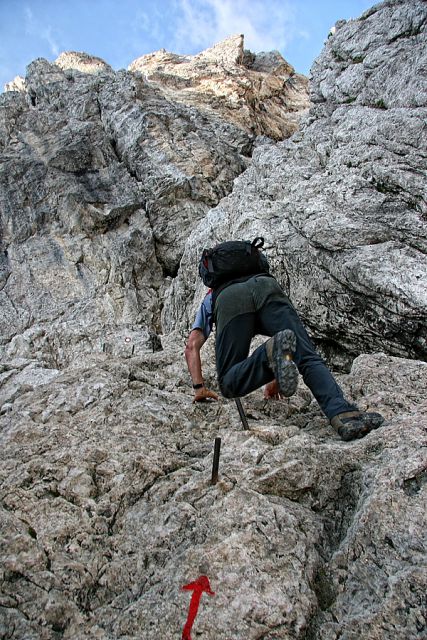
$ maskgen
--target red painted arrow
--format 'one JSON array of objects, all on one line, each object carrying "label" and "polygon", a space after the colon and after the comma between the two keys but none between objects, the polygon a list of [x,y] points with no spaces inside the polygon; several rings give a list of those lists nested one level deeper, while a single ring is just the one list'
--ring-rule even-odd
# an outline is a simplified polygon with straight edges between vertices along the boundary
[{"label": "red painted arrow", "polygon": [[191,640],[191,630],[198,611],[200,601],[202,593],[205,592],[211,596],[216,594],[211,590],[209,580],[207,576],[200,576],[197,580],[182,587],[183,590],[193,591],[190,603],[187,620],[182,633],[182,640]]}]

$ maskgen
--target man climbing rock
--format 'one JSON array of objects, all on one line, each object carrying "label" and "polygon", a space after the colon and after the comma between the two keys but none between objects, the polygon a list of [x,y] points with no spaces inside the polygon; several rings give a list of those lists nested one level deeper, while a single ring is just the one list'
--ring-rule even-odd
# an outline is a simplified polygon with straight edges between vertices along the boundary
[{"label": "man climbing rock", "polygon": [[[325,363],[316,351],[296,311],[278,283],[269,272],[268,262],[261,250],[264,239],[256,238],[253,242],[233,241],[222,243],[213,249],[204,250],[199,267],[199,272],[205,284],[211,287],[201,304],[187,342],[185,356],[193,384],[195,403],[218,398],[216,394],[204,386],[200,350],[216,324],[216,362],[219,386],[223,395],[228,398],[241,397],[264,385],[265,398],[289,397],[296,392],[299,372],[332,425],[344,441],[360,438],[381,425],[384,419],[379,413],[364,413],[344,398],[343,393]],[[259,334],[271,337],[248,357],[252,337]]]}]

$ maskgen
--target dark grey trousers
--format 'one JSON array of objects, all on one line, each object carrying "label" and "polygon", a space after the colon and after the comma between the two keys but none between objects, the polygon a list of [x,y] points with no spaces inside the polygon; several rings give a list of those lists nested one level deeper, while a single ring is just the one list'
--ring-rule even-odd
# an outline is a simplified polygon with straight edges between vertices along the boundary
[{"label": "dark grey trousers", "polygon": [[243,396],[271,381],[275,377],[269,365],[265,348],[262,344],[248,357],[252,338],[256,335],[272,336],[279,331],[285,329],[292,329],[296,336],[297,344],[294,360],[306,384],[310,389],[326,416],[330,419],[340,413],[358,408],[346,401],[340,388],[325,363],[316,351],[294,307],[274,278],[263,276],[254,276],[245,282],[232,284],[220,293],[215,304],[216,340],[216,362],[219,385],[223,396],[230,398]]}]

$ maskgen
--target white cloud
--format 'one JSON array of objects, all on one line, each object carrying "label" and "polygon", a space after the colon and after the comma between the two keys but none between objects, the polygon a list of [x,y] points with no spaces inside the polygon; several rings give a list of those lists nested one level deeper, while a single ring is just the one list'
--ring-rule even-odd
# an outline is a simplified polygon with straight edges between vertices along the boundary
[{"label": "white cloud", "polygon": [[52,55],[56,57],[60,54],[60,48],[53,34],[52,28],[50,25],[42,26],[40,22],[34,14],[30,7],[27,4],[24,9],[25,21],[25,33],[30,36],[38,38],[46,42]]},{"label": "white cloud", "polygon": [[25,16],[25,23],[26,21],[25,30],[27,34],[31,34],[31,28],[34,22],[34,18],[33,13],[30,7],[29,6],[25,6],[24,10]]},{"label": "white cloud", "polygon": [[141,31],[144,35],[144,42],[147,42],[160,43],[162,47],[165,39],[165,17],[158,7],[151,5],[146,12],[142,9],[137,11],[131,22],[130,29],[133,48],[140,52],[141,46]]},{"label": "white cloud", "polygon": [[288,0],[176,0],[176,4],[179,15],[176,25],[174,37],[174,47],[182,53],[189,52],[197,48],[201,49],[211,46],[224,38],[237,33],[242,33],[245,37],[245,47],[255,52],[264,51],[275,49],[283,50],[292,39],[298,35],[295,23],[295,13],[292,3]]},{"label": "white cloud", "polygon": [[56,57],[58,57],[60,50],[58,45],[52,34],[52,29],[49,25],[44,31],[42,31],[41,37],[45,40],[46,40],[50,48],[52,54]]}]

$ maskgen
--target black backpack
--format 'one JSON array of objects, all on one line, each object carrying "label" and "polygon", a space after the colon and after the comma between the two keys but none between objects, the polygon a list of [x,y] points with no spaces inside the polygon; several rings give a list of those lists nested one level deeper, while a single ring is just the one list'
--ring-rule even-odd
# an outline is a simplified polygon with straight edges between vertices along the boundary
[{"label": "black backpack", "polygon": [[269,274],[269,265],[266,257],[260,250],[264,244],[264,238],[258,237],[251,242],[247,241],[229,241],[221,243],[211,249],[204,249],[199,264],[199,274],[205,285],[214,290],[230,281],[261,273]]}]

